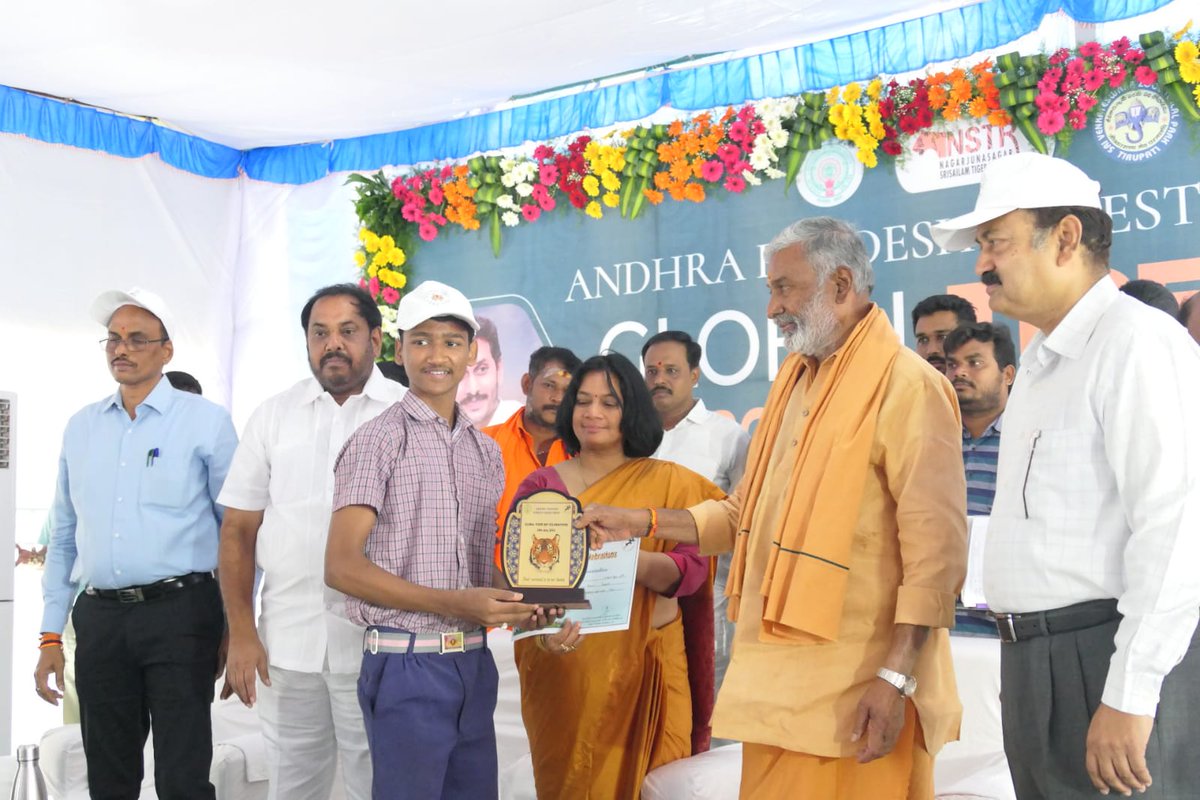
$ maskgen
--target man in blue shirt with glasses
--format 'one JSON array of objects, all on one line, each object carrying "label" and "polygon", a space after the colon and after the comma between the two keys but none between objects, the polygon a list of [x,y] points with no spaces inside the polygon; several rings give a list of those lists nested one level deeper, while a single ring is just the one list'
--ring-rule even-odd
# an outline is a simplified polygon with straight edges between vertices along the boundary
[{"label": "man in blue shirt with glasses", "polygon": [[[56,705],[63,680],[61,636],[69,611],[77,632],[76,669],[84,746],[91,797],[138,798],[143,775],[142,751],[153,720],[156,789],[160,798],[215,798],[209,775],[212,747],[210,710],[225,626],[215,570],[222,509],[215,504],[237,443],[229,413],[206,399],[174,389],[161,373],[173,354],[174,322],[163,300],[149,291],[106,291],[92,304],[92,316],[108,329],[101,344],[119,391],[86,407],[70,418],[64,435],[45,572],[41,654],[35,676],[39,697]],[[85,588],[70,611],[74,578]]]}]

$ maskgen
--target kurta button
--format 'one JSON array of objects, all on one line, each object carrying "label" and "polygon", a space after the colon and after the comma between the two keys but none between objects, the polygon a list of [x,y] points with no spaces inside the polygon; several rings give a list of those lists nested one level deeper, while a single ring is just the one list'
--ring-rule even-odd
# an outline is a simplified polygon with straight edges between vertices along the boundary
[{"label": "kurta button", "polygon": [[803,411],[802,409],[802,416],[806,418],[809,414],[809,410],[808,409],[804,409]]}]

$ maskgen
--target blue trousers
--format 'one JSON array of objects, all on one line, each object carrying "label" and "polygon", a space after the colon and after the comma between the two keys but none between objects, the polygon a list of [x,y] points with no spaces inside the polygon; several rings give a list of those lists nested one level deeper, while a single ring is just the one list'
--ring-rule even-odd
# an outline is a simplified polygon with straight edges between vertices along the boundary
[{"label": "blue trousers", "polygon": [[498,798],[498,771],[494,716],[499,678],[491,652],[486,648],[455,654],[365,653],[357,689],[372,759],[374,800],[482,800]]}]

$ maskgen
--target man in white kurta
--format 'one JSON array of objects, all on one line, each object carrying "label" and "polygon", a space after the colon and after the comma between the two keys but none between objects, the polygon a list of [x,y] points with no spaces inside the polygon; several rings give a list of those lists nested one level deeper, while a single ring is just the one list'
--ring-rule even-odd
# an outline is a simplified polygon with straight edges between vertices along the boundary
[{"label": "man in white kurta", "polygon": [[[235,692],[246,705],[257,705],[266,741],[270,779],[269,798],[283,800],[328,800],[339,755],[347,799],[370,799],[372,767],[357,692],[363,629],[346,619],[344,595],[324,585],[324,556],[334,489],[333,462],[347,439],[362,425],[402,398],[405,388],[383,376],[373,364],[380,347],[380,314],[369,296],[353,287],[338,286],[319,291],[302,314],[313,375],[262,404],[248,422],[219,500],[228,509],[221,535],[220,574],[229,623],[230,645],[225,694]],[[262,571],[261,615],[255,628],[252,593],[255,562]]]}]

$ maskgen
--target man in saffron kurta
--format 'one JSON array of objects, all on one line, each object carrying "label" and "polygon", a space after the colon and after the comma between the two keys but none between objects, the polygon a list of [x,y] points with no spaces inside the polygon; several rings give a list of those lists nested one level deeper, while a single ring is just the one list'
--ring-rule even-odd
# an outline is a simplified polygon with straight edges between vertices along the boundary
[{"label": "man in saffron kurta", "polygon": [[[884,313],[868,299],[874,278],[857,230],[838,220],[814,217],[791,225],[768,246],[769,316],[779,325],[791,354],[781,367],[752,442],[746,475],[730,498],[658,514],[659,537],[699,542],[703,554],[735,549],[727,592],[738,623],[732,658],[714,713],[714,735],[743,740],[742,798],[836,797],[840,800],[932,799],[932,758],[945,742],[957,738],[960,716],[946,629],[953,624],[954,600],[966,569],[965,486],[960,467],[960,425],[952,388],[942,375],[900,345]],[[646,511],[589,506],[582,520],[601,538],[623,535],[645,525]]]},{"label": "man in saffron kurta", "polygon": [[556,430],[557,410],[572,373],[581,364],[579,359],[570,349],[546,346],[531,353],[528,372],[521,379],[522,390],[526,397],[526,405],[501,423],[484,428],[483,432],[496,441],[500,448],[505,470],[505,487],[497,508],[498,535],[494,556],[497,567],[501,568],[499,553],[499,532],[521,482],[536,469],[560,463],[568,458]]}]

